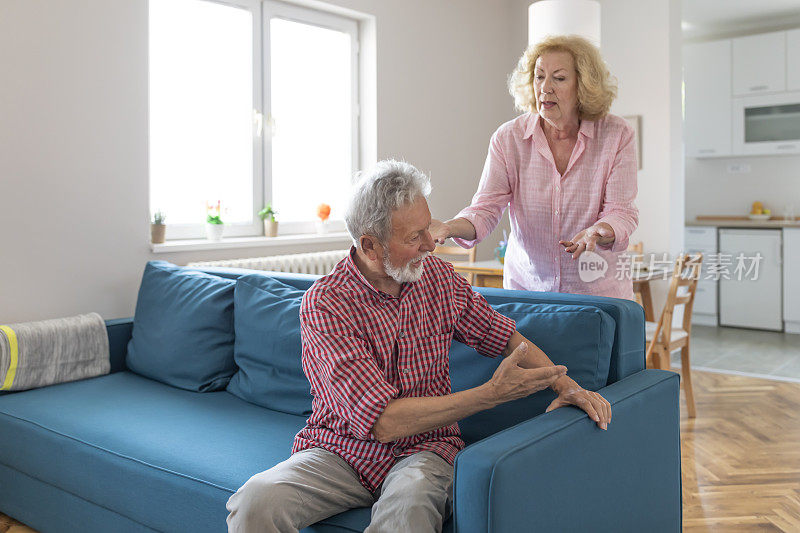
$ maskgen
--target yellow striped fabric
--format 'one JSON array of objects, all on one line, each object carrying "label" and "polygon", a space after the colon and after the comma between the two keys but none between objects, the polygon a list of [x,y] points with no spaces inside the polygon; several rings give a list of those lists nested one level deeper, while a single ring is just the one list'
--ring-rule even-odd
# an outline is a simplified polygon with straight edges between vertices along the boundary
[{"label": "yellow striped fabric", "polygon": [[18,346],[16,334],[13,329],[5,325],[0,325],[0,329],[4,332],[8,339],[10,347],[10,365],[8,369],[4,380],[2,386],[0,386],[0,390],[9,390],[13,383],[18,363]]}]

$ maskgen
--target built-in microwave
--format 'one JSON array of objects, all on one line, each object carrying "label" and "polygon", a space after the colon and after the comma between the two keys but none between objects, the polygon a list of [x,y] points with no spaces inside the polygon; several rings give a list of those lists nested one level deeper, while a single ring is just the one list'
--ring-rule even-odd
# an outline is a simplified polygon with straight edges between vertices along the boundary
[{"label": "built-in microwave", "polygon": [[763,154],[800,153],[800,91],[764,95],[740,97],[733,98],[733,143],[734,153],[747,154]]}]

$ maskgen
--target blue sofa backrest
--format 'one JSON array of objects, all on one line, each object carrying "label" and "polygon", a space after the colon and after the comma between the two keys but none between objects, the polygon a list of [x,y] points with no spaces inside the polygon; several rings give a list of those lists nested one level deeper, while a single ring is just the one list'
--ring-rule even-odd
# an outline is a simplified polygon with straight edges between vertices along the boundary
[{"label": "blue sofa backrest", "polygon": [[[511,291],[493,288],[475,288],[492,304],[521,302],[593,306],[609,315],[613,321],[615,326],[613,343],[611,348],[610,361],[607,384],[616,382],[645,368],[644,353],[645,340],[644,323],[644,312],[640,305],[632,301],[605,297],[574,294],[524,291]],[[308,289],[319,276],[278,272],[258,272],[262,274],[274,277],[282,282],[303,290]],[[252,270],[235,268],[215,268],[194,269],[232,279],[256,272]]]},{"label": "blue sofa backrest", "polygon": [[[545,351],[555,363],[568,365],[570,375],[583,386],[595,390],[644,368],[644,320],[641,306],[626,300],[578,295],[478,288],[488,302],[516,320],[520,331]],[[530,397],[501,405],[491,410],[478,413],[460,422],[462,433],[468,444],[543,412],[555,396],[551,391],[543,391]],[[490,378],[500,361],[479,356],[474,350],[454,341],[450,355],[450,367],[453,390],[458,391],[479,385]],[[273,272],[257,272],[302,290],[307,290],[319,276]],[[231,268],[205,268],[196,270],[232,279],[257,273],[251,270]]]}]

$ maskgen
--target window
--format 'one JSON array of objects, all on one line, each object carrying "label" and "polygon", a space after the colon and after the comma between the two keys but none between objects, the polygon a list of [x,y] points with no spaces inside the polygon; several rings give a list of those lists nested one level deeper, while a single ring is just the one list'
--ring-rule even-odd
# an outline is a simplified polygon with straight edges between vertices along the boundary
[{"label": "window", "polygon": [[268,202],[278,211],[282,233],[312,233],[319,203],[332,205],[331,220],[342,220],[352,178],[359,162],[358,79],[358,26],[355,20],[298,6],[258,0],[150,0],[150,208],[166,211],[170,238],[201,238],[207,205],[221,201],[227,236],[262,235],[264,229],[256,213]]}]

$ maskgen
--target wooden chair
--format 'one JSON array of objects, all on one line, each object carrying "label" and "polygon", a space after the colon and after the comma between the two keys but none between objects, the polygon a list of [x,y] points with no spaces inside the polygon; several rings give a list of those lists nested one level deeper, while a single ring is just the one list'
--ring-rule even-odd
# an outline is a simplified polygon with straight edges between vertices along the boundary
[{"label": "wooden chair", "polygon": [[[688,417],[696,418],[695,404],[692,387],[690,361],[690,342],[692,309],[703,258],[702,253],[691,256],[683,253],[676,259],[666,301],[659,322],[646,322],[646,339],[649,344],[646,354],[646,360],[649,367],[670,370],[670,353],[676,350],[681,349],[681,365],[682,385],[686,399]],[[684,305],[683,320],[680,328],[672,326],[675,305]],[[680,287],[687,287],[685,292],[678,294]]]},{"label": "wooden chair", "polygon": [[634,254],[643,254],[643,241],[640,241],[636,243],[629,243],[629,245],[627,248],[627,252],[629,252],[633,255]]},{"label": "wooden chair", "polygon": [[[455,257],[457,261],[467,261],[473,264],[476,260],[477,247],[475,246],[469,249],[464,249],[457,245],[453,246],[437,245],[435,251],[434,249],[433,254],[441,256]],[[466,278],[470,285],[474,285],[474,279],[475,275],[472,272],[467,274],[462,274]]]},{"label": "wooden chair", "polygon": [[[632,258],[632,260],[641,260],[643,256],[643,241],[640,241],[636,243],[629,243],[626,251]],[[643,305],[643,300],[642,296],[640,292],[636,290],[636,285],[634,285],[634,293],[635,301],[641,305]]]}]

